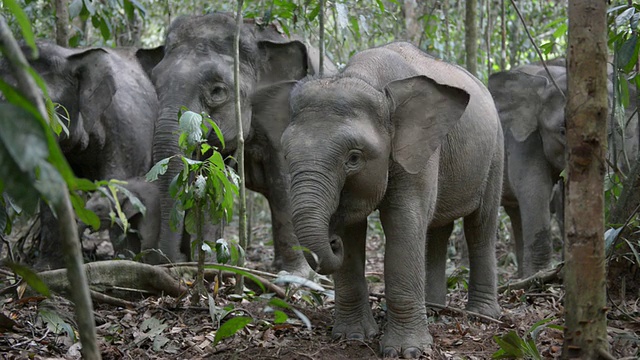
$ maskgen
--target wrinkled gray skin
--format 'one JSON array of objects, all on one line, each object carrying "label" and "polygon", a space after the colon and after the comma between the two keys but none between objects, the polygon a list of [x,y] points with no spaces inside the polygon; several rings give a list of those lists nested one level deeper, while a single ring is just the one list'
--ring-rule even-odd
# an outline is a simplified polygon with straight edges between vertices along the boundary
[{"label": "wrinkled gray skin", "polygon": [[[282,126],[270,124],[271,119],[261,115],[274,109],[286,107],[286,100],[279,104],[270,100],[268,91],[263,91],[263,96],[254,95],[257,91],[281,81],[301,79],[316,69],[306,47],[302,42],[284,37],[272,27],[260,28],[252,22],[246,21],[241,31],[240,72],[242,118],[245,138],[247,187],[265,195],[270,204],[276,257],[273,263],[277,268],[307,276],[310,270],[301,252],[293,248],[298,245],[292,227],[290,217],[287,173],[282,170],[283,160],[279,142]],[[219,126],[225,138],[226,148],[219,150],[225,155],[233,155],[237,142],[233,69],[233,37],[236,29],[234,16],[222,13],[177,18],[168,29],[163,56],[151,73],[161,104],[153,145],[154,162],[178,153],[176,132],[178,128],[177,111],[183,105],[196,112],[207,112]],[[173,162],[166,174],[159,179],[162,203],[161,229],[159,247],[174,261],[182,260],[185,256],[179,250],[179,234],[172,232],[169,227],[169,214],[174,202],[169,196],[168,188],[171,180],[182,166]],[[219,143],[214,133],[209,134],[209,143]]]},{"label": "wrinkled gray skin", "polygon": [[[552,244],[550,228],[550,202],[563,226],[562,186],[557,187],[555,201],[553,187],[560,179],[560,174],[565,166],[565,100],[550,80],[548,74],[541,65],[534,64],[521,66],[513,70],[495,73],[490,76],[488,85],[496,104],[504,131],[505,143],[505,174],[502,204],[511,220],[515,240],[519,277],[527,277],[549,266],[552,253]],[[634,121],[625,131],[625,151],[629,154],[635,154],[637,150],[637,140],[634,135],[636,126]],[[562,66],[549,66],[549,70],[564,93],[567,94],[566,68]],[[609,142],[621,143],[619,131],[610,131]],[[618,158],[611,163],[618,163],[620,169],[624,167],[621,147],[615,152]]]},{"label": "wrinkled gray skin", "polygon": [[[151,148],[158,104],[154,87],[135,58],[135,49],[114,50],[109,48],[67,49],[50,43],[38,42],[39,58],[35,59],[28,48],[23,49],[31,65],[44,79],[53,102],[62,104],[69,114],[69,137],[62,133],[59,140],[60,147],[77,177],[93,180],[117,178],[126,179],[145,174],[150,169],[152,156]],[[41,206],[41,233],[40,256],[36,268],[58,268],[64,266],[59,239],[57,220],[53,216],[47,206]],[[0,70],[4,80],[13,81],[7,73],[4,66]],[[59,114],[67,115],[60,109]]]},{"label": "wrinkled gray skin", "polygon": [[319,260],[307,259],[322,274],[333,274],[336,293],[335,323],[332,331],[334,338],[360,339],[373,336],[377,331],[368,300],[368,287],[364,276],[367,215],[378,208],[386,238],[385,257],[385,293],[388,305],[387,323],[382,342],[383,356],[416,358],[432,341],[427,326],[425,301],[444,304],[446,293],[445,265],[447,257],[447,243],[456,219],[463,217],[470,258],[470,277],[468,309],[494,317],[501,313],[496,298],[495,240],[503,170],[503,137],[497,114],[489,92],[480,82],[461,68],[430,57],[408,43],[394,43],[357,53],[340,74],[334,77],[304,81],[291,92],[291,122],[281,138],[291,177],[291,193],[294,228],[301,245],[313,251]]},{"label": "wrinkled gray skin", "polygon": [[[94,212],[100,220],[100,230],[109,230],[110,239],[114,245],[115,252],[130,257],[144,250],[157,248],[157,241],[159,232],[160,208],[159,192],[155,183],[146,182],[143,177],[127,179],[127,183],[122,186],[131,192],[146,209],[144,214],[123,192],[118,191],[117,198],[121,208],[129,223],[131,231],[125,235],[119,225],[112,223],[110,213],[115,213],[115,204],[100,191],[96,191],[86,203],[85,208]],[[87,227],[84,223],[79,223],[79,234],[82,234]],[[149,260],[146,262],[158,262]]]}]

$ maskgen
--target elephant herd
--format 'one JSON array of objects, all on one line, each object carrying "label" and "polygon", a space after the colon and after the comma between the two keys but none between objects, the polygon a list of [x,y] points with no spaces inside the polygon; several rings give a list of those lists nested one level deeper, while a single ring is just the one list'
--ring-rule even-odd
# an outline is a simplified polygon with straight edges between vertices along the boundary
[{"label": "elephant herd", "polygon": [[[456,219],[463,218],[470,263],[468,310],[498,318],[495,246],[499,207],[502,203],[512,221],[520,276],[527,276],[548,266],[551,255],[550,210],[552,189],[564,167],[564,98],[559,90],[566,91],[566,67],[560,62],[549,67],[558,89],[540,65],[533,64],[491,75],[488,88],[461,67],[435,59],[408,43],[396,42],[356,53],[339,73],[327,58],[323,76],[318,76],[318,51],[301,40],[280,34],[275,27],[245,21],[240,32],[240,99],[245,138],[247,187],[265,195],[271,209],[276,268],[306,276],[312,271],[333,275],[336,292],[333,338],[363,339],[375,335],[379,329],[372,315],[364,272],[367,215],[378,208],[385,235],[385,294],[388,306],[382,348],[384,356],[417,358],[432,341],[427,325],[426,301],[445,304],[447,290],[445,272],[447,242]],[[148,207],[146,217],[128,207],[137,236],[129,236],[124,248],[134,252],[157,248],[172,262],[190,258],[181,225],[173,232],[168,223],[174,202],[168,189],[181,164],[171,162],[168,172],[152,184],[142,178],[155,162],[178,153],[178,111],[182,105],[197,113],[206,112],[220,126],[227,146],[223,148],[213,133],[208,139],[226,156],[236,151],[233,39],[236,31],[235,18],[223,13],[178,18],[168,27],[165,44],[158,49],[67,49],[39,42],[40,57],[30,62],[45,79],[53,101],[62,104],[69,114],[69,135],[60,137],[60,145],[76,175],[93,180],[114,178],[129,180],[128,189]],[[43,209],[40,266],[60,267],[54,217]],[[86,203],[107,225],[110,203],[96,194]],[[163,258],[149,258],[149,262],[161,262]]]}]

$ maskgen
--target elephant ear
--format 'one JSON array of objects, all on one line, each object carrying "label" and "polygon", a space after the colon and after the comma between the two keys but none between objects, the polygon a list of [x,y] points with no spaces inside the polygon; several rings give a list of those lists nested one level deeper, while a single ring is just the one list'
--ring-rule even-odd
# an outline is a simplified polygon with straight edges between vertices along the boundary
[{"label": "elephant ear", "polygon": [[254,92],[251,99],[252,105],[252,126],[258,128],[265,133],[270,143],[279,148],[282,134],[289,123],[290,115],[289,99],[290,93],[297,82],[289,80],[279,82],[275,84],[263,87]]},{"label": "elephant ear", "polygon": [[287,42],[277,42],[266,40],[261,40],[258,44],[264,63],[259,75],[260,85],[267,85],[286,80],[299,80],[308,75],[308,58],[306,46],[302,42],[295,40]]},{"label": "elephant ear", "polygon": [[424,167],[429,159],[444,141],[446,136],[458,122],[464,113],[470,99],[469,93],[461,89],[440,84],[425,76],[417,76],[395,81],[388,84],[385,89],[391,111],[391,121],[394,128],[394,134],[392,142],[392,158],[398,163],[410,174],[416,174]]},{"label": "elephant ear", "polygon": [[492,74],[489,78],[488,88],[492,95],[504,129],[509,129],[515,139],[519,142],[523,142],[534,132],[538,129],[538,115],[541,111],[540,107],[543,101],[543,95],[548,82],[547,78],[540,76],[532,75],[518,71],[505,71]]},{"label": "elephant ear", "polygon": [[104,49],[96,48],[87,50],[77,54],[72,55],[68,57],[69,63],[72,68],[71,71],[78,80],[78,101],[80,108],[80,112],[86,124],[83,124],[84,128],[98,130],[94,125],[100,122],[103,115],[111,105],[114,95],[117,90],[117,86],[113,72],[117,66],[110,57],[111,55]]},{"label": "elephant ear", "polygon": [[138,49],[136,52],[136,57],[139,63],[149,78],[151,78],[151,72],[156,65],[163,59],[164,55],[164,46],[160,46],[155,48],[149,49]]}]

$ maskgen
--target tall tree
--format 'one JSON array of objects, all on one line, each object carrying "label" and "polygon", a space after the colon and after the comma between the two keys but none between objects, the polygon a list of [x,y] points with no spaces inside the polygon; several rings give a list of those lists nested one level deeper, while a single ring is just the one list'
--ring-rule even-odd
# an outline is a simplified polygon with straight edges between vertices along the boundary
[{"label": "tall tree", "polygon": [[475,76],[477,76],[477,60],[478,44],[477,21],[476,22],[477,14],[477,0],[466,0],[465,17],[465,40],[466,66],[468,71]]},{"label": "tall tree", "polygon": [[420,23],[418,20],[420,13],[418,4],[416,0],[404,0],[404,9],[406,36],[406,40],[416,45],[417,45],[420,38],[421,28]]},{"label": "tall tree", "polygon": [[55,0],[56,20],[56,44],[60,46],[67,47],[69,39],[69,19],[68,4],[68,0]]},{"label": "tall tree", "polygon": [[568,154],[567,171],[568,180],[565,201],[565,272],[564,276],[565,296],[565,325],[563,358],[595,359],[608,354],[606,322],[606,300],[603,208],[604,204],[603,178],[605,173],[607,108],[607,31],[606,12],[607,2],[600,0],[570,0],[568,9],[569,21],[568,52],[568,92],[566,133]]}]

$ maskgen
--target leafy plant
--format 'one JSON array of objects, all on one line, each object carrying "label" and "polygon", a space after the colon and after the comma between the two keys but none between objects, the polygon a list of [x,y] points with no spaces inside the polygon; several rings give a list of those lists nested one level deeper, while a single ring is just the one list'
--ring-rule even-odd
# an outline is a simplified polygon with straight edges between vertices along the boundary
[{"label": "leafy plant", "polygon": [[542,358],[536,346],[537,336],[541,330],[546,327],[558,330],[563,331],[563,327],[557,325],[547,324],[554,318],[548,318],[539,321],[532,325],[530,329],[521,337],[513,330],[502,336],[495,335],[493,339],[501,348],[492,355],[492,359],[528,359],[541,360]]}]

